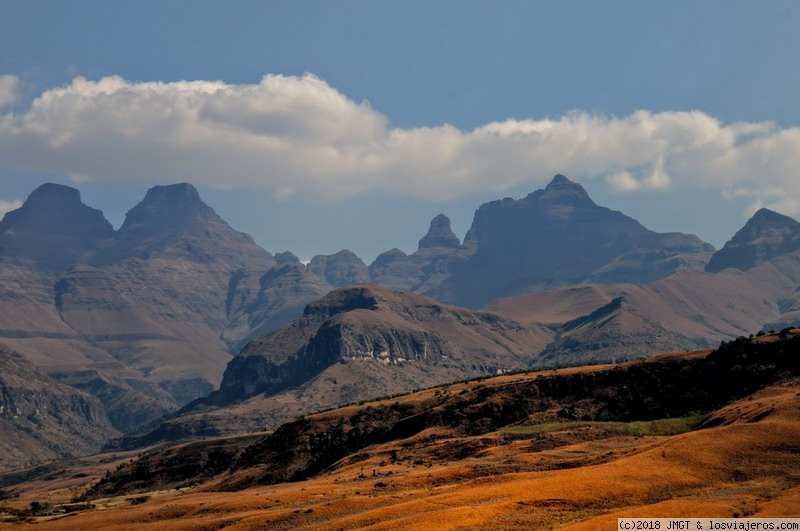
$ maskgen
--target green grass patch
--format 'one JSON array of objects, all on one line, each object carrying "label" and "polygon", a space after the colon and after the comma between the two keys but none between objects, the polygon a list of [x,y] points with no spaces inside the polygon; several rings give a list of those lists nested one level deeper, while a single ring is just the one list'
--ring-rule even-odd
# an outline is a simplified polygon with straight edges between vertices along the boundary
[{"label": "green grass patch", "polygon": [[695,428],[705,416],[701,414],[688,416],[647,421],[619,422],[577,421],[555,422],[526,425],[515,425],[502,428],[497,432],[508,435],[523,437],[545,433],[569,430],[591,426],[597,426],[609,431],[616,435],[633,436],[671,436],[690,431]]}]

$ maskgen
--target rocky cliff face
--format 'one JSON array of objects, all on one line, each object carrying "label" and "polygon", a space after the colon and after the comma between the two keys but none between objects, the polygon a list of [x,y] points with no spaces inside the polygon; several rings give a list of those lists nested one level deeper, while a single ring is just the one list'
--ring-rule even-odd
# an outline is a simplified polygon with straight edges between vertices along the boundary
[{"label": "rocky cliff face", "polygon": [[370,284],[362,284],[334,291],[306,308],[302,317],[285,327],[249,343],[227,367],[219,393],[213,394],[208,403],[223,405],[259,394],[275,394],[314,379],[333,365],[363,362],[380,367],[385,374],[373,382],[365,382],[365,399],[369,392],[383,394],[405,391],[426,383],[406,377],[421,367],[430,375],[430,381],[445,381],[524,368],[530,363],[532,351],[543,346],[550,334],[542,328],[535,331],[493,314],[477,312],[442,305],[431,299]]},{"label": "rocky cliff face", "polygon": [[297,262],[274,267],[266,271],[240,270],[233,275],[229,284],[227,308],[229,323],[222,333],[222,337],[231,347],[231,351],[238,352],[250,340],[273,331],[289,323],[303,313],[306,304],[322,297],[331,290],[331,286],[320,277],[311,272],[298,261]]},{"label": "rocky cliff face", "polygon": [[20,354],[0,345],[0,472],[32,465],[43,460],[73,457],[98,451],[107,438],[118,434],[112,426],[100,402],[90,395],[55,381],[39,371]]},{"label": "rocky cliff face", "polygon": [[728,268],[733,268],[743,271],[750,269],[777,256],[789,253],[800,249],[800,222],[762,207],[719,251],[717,251],[711,258],[705,269],[709,272],[716,273]]},{"label": "rocky cliff face", "polygon": [[419,242],[419,250],[438,249],[449,249],[454,250],[459,248],[461,244],[460,240],[453,232],[451,228],[450,219],[442,213],[433,218],[430,224],[429,230],[423,238]]},{"label": "rocky cliff face", "polygon": [[469,307],[478,307],[495,298],[586,282],[622,282],[643,283],[667,276],[682,268],[702,268],[714,248],[693,236],[675,233],[661,234],[650,231],[634,220],[618,212],[596,205],[581,186],[558,174],[544,190],[539,190],[520,200],[506,199],[485,204],[477,210],[463,247],[466,258],[450,266],[451,273],[440,286],[429,291],[430,295],[448,302]]}]

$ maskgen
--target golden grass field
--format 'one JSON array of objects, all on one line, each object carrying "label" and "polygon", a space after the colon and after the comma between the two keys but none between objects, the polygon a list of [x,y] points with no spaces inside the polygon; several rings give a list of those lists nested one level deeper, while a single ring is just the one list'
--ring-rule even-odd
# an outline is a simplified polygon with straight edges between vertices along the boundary
[{"label": "golden grass field", "polygon": [[[673,434],[648,435],[683,430],[678,421],[625,426],[619,423],[568,422],[518,428],[472,437],[447,438],[447,433],[422,432],[408,439],[370,446],[307,481],[257,487],[234,492],[212,492],[213,483],[187,489],[141,493],[92,501],[96,508],[63,515],[8,519],[0,527],[43,529],[183,530],[246,529],[575,529],[614,529],[617,517],[800,517],[800,381],[795,380],[765,389],[714,413],[716,427]],[[88,477],[68,481],[31,484],[19,498],[0,503],[25,508],[33,500],[55,503],[68,500],[83,482],[100,476],[103,467],[98,465]]]}]

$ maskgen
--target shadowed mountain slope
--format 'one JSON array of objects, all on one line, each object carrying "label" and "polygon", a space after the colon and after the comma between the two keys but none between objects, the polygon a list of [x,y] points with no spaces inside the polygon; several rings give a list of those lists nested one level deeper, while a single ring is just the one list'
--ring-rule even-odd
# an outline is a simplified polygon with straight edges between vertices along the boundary
[{"label": "shadowed mountain slope", "polygon": [[793,252],[800,249],[800,222],[767,209],[763,208],[754,214],[742,228],[718,251],[711,258],[705,269],[709,272],[716,273],[728,268],[734,268],[745,271],[754,267],[777,256]]},{"label": "shadowed mountain slope", "polygon": [[43,184],[33,191],[21,208],[7,213],[0,223],[0,260],[24,265],[45,273],[55,273],[79,262],[88,260],[98,247],[109,242],[114,237],[114,230],[100,211],[82,204],[78,190],[57,184]]},{"label": "shadowed mountain slope", "polygon": [[589,314],[567,322],[556,329],[557,337],[535,358],[540,366],[553,366],[578,365],[590,363],[622,361],[651,356],[664,352],[691,350],[697,347],[696,343],[666,328],[659,323],[645,316],[629,303],[624,296],[620,296]]},{"label": "shadowed mountain slope", "polygon": [[107,439],[118,434],[111,424],[102,405],[95,397],[58,382],[39,371],[20,354],[0,345],[0,471],[28,467],[44,460],[79,456],[98,451]]},{"label": "shadowed mountain slope", "polygon": [[[257,246],[250,236],[234,230],[201,200],[195,187],[185,183],[151,188],[143,200],[129,212],[122,227],[115,232],[99,211],[81,204],[79,191],[65,186],[45,184],[35,190],[20,209],[8,213],[0,224],[0,311],[0,338],[49,376],[99,397],[116,429],[126,431],[152,421],[217,388],[226,365],[239,346],[254,334],[271,330],[299,315],[303,305],[327,292],[331,288],[312,274],[317,286],[309,292],[296,289],[300,279],[274,273],[271,279],[263,276],[278,265],[269,253]],[[249,300],[236,279],[245,276],[259,270],[260,285],[252,294],[258,301]],[[280,293],[293,293],[295,303],[280,297]],[[243,307],[255,313],[245,316]]]},{"label": "shadowed mountain slope", "polygon": [[[800,251],[788,246],[780,252],[772,245],[762,248],[764,256],[770,256],[742,270],[732,267],[715,274],[693,270],[681,271],[667,278],[643,285],[623,284],[585,284],[495,300],[484,308],[524,323],[543,322],[555,327],[561,336],[542,355],[554,363],[576,359],[586,361],[620,359],[612,352],[619,347],[628,351],[626,358],[650,355],[654,352],[714,346],[722,339],[744,335],[757,330],[779,330],[800,323]],[[746,226],[760,226],[759,220],[771,215],[761,210]],[[777,216],[783,225],[794,225],[794,219]],[[614,300],[622,301],[622,307],[610,312]],[[782,237],[777,239],[777,247],[784,248]],[[608,329],[608,323],[615,323],[616,328]],[[625,314],[626,325],[619,319]],[[612,315],[616,317],[610,321],[605,321]]]},{"label": "shadowed mountain slope", "polygon": [[439,214],[432,219],[428,232],[419,242],[417,251],[409,255],[395,248],[380,254],[368,268],[372,282],[400,290],[418,293],[425,293],[436,287],[448,276],[451,262],[461,254],[459,239],[451,230],[449,217]]},{"label": "shadowed mountain slope", "polygon": [[714,249],[696,237],[677,233],[654,233],[630,217],[595,204],[581,186],[558,174],[545,189],[536,191],[521,200],[505,199],[484,204],[476,212],[472,226],[466,237],[458,259],[450,267],[450,275],[437,287],[429,291],[430,295],[447,302],[473,308],[482,306],[492,299],[573,284],[592,282],[599,283],[628,282],[643,283],[659,279],[685,268],[702,268]]}]

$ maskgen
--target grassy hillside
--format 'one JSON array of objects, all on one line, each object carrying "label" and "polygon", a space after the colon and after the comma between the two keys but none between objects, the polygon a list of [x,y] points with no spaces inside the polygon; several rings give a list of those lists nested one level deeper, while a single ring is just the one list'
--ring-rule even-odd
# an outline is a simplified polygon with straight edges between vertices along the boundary
[{"label": "grassy hillside", "polygon": [[[155,452],[121,464],[93,486],[86,497],[97,508],[69,517],[28,516],[43,528],[188,529],[232,528],[413,529],[453,529],[542,528],[607,529],[621,516],[800,516],[800,330],[750,339],[741,337],[713,351],[664,355],[645,361],[506,376],[461,383],[404,396],[351,406],[299,419],[268,435],[200,442]],[[15,502],[20,509],[32,499],[24,494]]]}]

